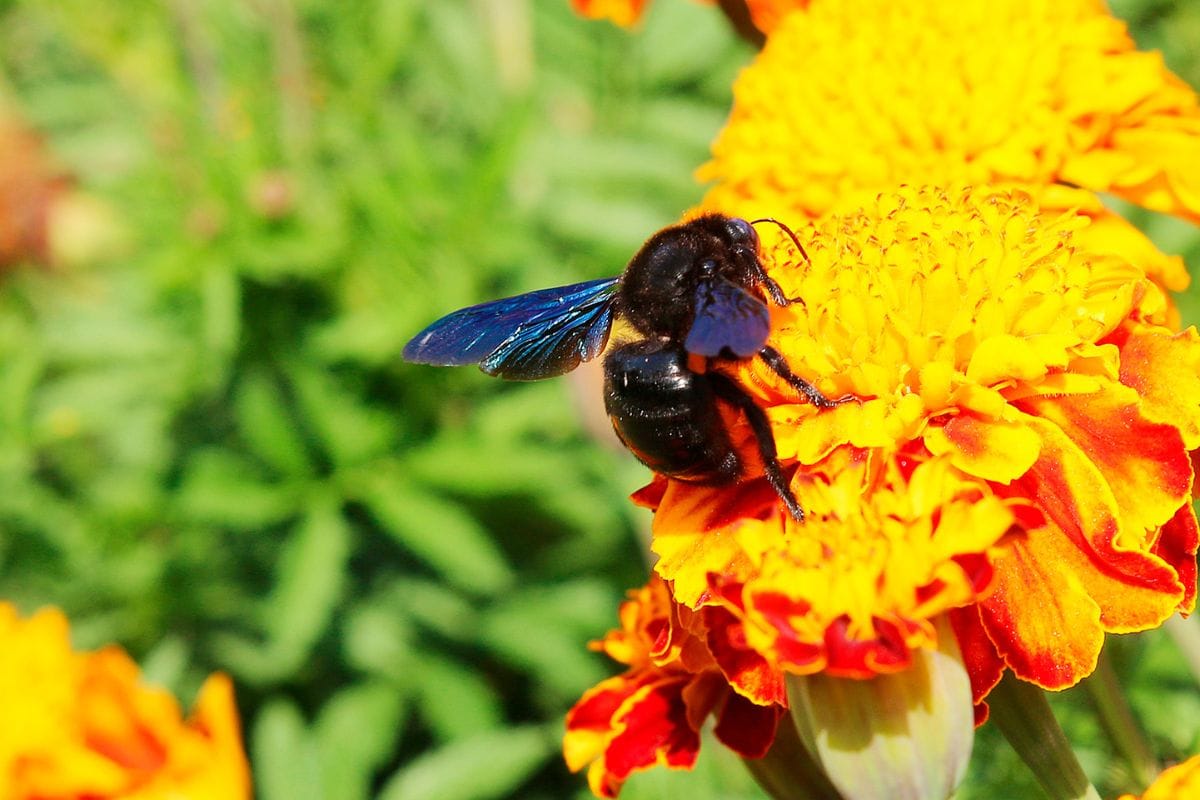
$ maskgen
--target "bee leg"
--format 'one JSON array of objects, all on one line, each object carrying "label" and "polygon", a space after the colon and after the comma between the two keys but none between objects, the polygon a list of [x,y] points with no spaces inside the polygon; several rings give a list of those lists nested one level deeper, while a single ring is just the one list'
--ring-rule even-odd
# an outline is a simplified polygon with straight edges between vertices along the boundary
[{"label": "bee leg", "polygon": [[795,303],[804,305],[804,301],[800,297],[792,298],[787,297],[778,283],[766,273],[761,261],[755,260],[750,268],[752,273],[752,278],[755,283],[763,286],[771,300],[780,307],[785,307]]},{"label": "bee leg", "polygon": [[831,400],[812,385],[794,374],[784,358],[778,351],[769,346],[764,346],[757,355],[777,374],[808,399],[811,404],[822,409],[831,408],[857,398],[849,394]]},{"label": "bee leg", "polygon": [[745,413],[757,441],[765,475],[769,483],[783,502],[791,516],[798,522],[804,522],[804,513],[788,484],[778,460],[775,439],[764,411],[733,381],[720,373],[708,372],[707,376],[716,395],[740,409]]},{"label": "bee leg", "polygon": [[803,305],[803,300],[800,298],[788,298],[784,293],[777,281],[767,275],[760,265],[758,269],[760,274],[759,279],[766,289],[768,294],[775,304],[782,307],[798,302]]},{"label": "bee leg", "polygon": [[[765,286],[770,297],[778,306],[785,306],[796,303],[805,304],[801,297],[788,298],[783,292],[778,283],[767,275],[761,261],[756,258],[756,279]],[[806,263],[810,261],[808,254],[796,235],[787,225],[774,218],[760,218],[751,222],[752,225],[762,222],[768,222],[778,226],[791,240],[801,255]]]}]

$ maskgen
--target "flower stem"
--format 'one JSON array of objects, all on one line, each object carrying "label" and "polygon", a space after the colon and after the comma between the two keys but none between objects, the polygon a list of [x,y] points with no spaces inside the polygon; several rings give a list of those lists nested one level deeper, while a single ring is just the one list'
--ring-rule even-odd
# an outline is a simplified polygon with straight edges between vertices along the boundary
[{"label": "flower stem", "polygon": [[1096,669],[1084,682],[1084,687],[1096,709],[1102,726],[1114,747],[1121,755],[1129,768],[1134,785],[1138,788],[1148,786],[1158,774],[1159,766],[1152,750],[1145,738],[1122,691],[1107,648],[1101,651]]},{"label": "flower stem", "polygon": [[802,742],[790,715],[785,715],[780,721],[773,744],[765,756],[758,759],[744,759],[745,764],[758,784],[775,800],[843,800],[814,756]]},{"label": "flower stem", "polygon": [[1197,622],[1197,617],[1184,618],[1175,614],[1164,623],[1165,628],[1183,654],[1196,681],[1200,684],[1200,626]]},{"label": "flower stem", "polygon": [[1099,794],[1089,781],[1078,762],[1046,699],[1044,691],[1035,685],[1019,680],[1009,671],[989,695],[990,717],[1044,789],[1053,800],[1099,800]]}]

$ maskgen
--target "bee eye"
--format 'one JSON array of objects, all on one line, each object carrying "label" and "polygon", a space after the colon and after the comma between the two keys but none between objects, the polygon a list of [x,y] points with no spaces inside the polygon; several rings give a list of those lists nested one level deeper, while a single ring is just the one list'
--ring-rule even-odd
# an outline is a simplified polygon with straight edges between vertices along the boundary
[{"label": "bee eye", "polygon": [[726,224],[726,228],[732,241],[736,243],[747,243],[757,250],[758,238],[756,232],[749,222],[740,218],[729,218]]}]

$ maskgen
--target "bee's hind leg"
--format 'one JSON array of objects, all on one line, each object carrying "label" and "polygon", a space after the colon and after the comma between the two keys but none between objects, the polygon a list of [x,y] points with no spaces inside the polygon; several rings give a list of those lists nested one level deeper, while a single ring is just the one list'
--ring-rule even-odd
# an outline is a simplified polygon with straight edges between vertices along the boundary
[{"label": "bee's hind leg", "polygon": [[823,409],[831,408],[857,398],[850,393],[834,399],[829,399],[814,386],[793,373],[790,367],[782,355],[775,349],[769,346],[764,346],[757,355],[777,374],[798,391],[804,395],[813,406]]},{"label": "bee's hind leg", "polygon": [[731,379],[717,372],[711,372],[707,374],[716,395],[740,409],[745,413],[757,442],[765,475],[769,483],[783,502],[791,516],[798,522],[804,522],[804,513],[791,489],[778,460],[775,439],[764,410]]}]

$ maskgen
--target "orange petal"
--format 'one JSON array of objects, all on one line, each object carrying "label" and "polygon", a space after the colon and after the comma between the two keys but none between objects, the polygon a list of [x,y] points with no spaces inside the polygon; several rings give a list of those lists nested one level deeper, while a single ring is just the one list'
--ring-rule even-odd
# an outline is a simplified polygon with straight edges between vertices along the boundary
[{"label": "orange petal", "polygon": [[1113,337],[1120,349],[1120,379],[1122,383],[1135,389],[1141,397],[1143,414],[1151,420],[1171,424],[1179,428],[1188,451],[1200,448],[1200,370],[1200,336],[1193,327],[1176,334],[1161,328],[1145,326],[1119,330]]},{"label": "orange petal", "polygon": [[664,578],[673,582],[674,598],[683,605],[696,606],[708,591],[708,573],[714,572],[737,578],[749,569],[744,551],[735,535],[739,520],[758,520],[774,516],[779,518],[779,536],[784,534],[780,500],[765,480],[745,481],[734,487],[704,487],[671,480],[652,524],[653,534],[652,551],[660,557],[654,569]]},{"label": "orange petal", "polygon": [[931,425],[924,437],[926,445],[934,455],[949,454],[951,462],[966,473],[998,483],[1007,484],[1027,471],[1037,458],[1040,447],[1040,438],[1031,429],[1017,422],[984,419],[972,414],[961,414],[950,418],[943,426]]},{"label": "orange petal", "polygon": [[[1047,526],[1030,532],[1029,547],[1048,570],[1061,563],[1064,594],[1078,588],[1088,593],[1099,607],[1104,628],[1111,632],[1140,630],[1163,621],[1181,602],[1184,592],[1175,568],[1153,553],[1144,537],[1125,534],[1113,493],[1099,468],[1053,423],[1032,417],[1030,421],[1043,436],[1042,457],[1017,484],[1046,514]],[[1056,536],[1046,537],[1046,530],[1056,531]],[[1137,443],[1126,443],[1135,452]]]},{"label": "orange petal", "polygon": [[762,32],[769,33],[778,25],[780,20],[789,12],[807,7],[810,0],[746,0],[746,4],[749,9],[754,24]]},{"label": "orange petal", "polygon": [[1023,409],[1053,423],[1063,431],[1102,475],[1112,493],[1131,541],[1125,546],[1133,546],[1146,531],[1156,528],[1171,518],[1190,493],[1192,476],[1191,464],[1178,429],[1171,425],[1154,423],[1142,415],[1134,393],[1122,387],[1123,391],[1110,390],[1068,398],[1030,398],[1019,403]]},{"label": "orange petal", "polygon": [[[1162,772],[1141,797],[1140,800],[1181,800],[1200,796],[1200,756],[1193,757]],[[1120,800],[1139,800],[1132,795],[1121,795]]]},{"label": "orange petal", "polygon": [[1070,687],[1093,671],[1103,642],[1104,634],[1099,622],[1100,610],[1069,570],[1061,569],[1055,563],[1043,561],[1039,547],[1046,538],[1061,534],[1049,526],[1030,533],[1031,542],[1015,541],[997,561],[992,593],[979,604],[980,617],[987,635],[1004,661],[1021,678],[1049,690]]}]

